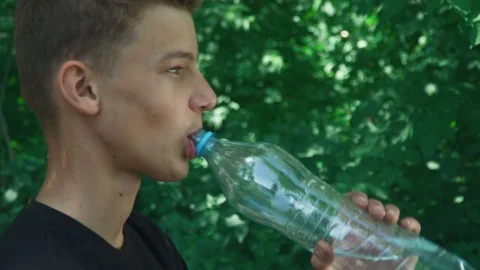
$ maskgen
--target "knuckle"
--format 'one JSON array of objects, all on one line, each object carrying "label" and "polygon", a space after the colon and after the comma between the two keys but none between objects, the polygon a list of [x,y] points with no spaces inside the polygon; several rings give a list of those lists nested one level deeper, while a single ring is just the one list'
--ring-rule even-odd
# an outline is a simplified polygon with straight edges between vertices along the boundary
[{"label": "knuckle", "polygon": [[407,220],[408,223],[412,225],[414,225],[418,224],[418,222],[415,218],[408,216],[410,217],[406,217],[405,220]]},{"label": "knuckle", "polygon": [[373,206],[382,206],[383,208],[383,203],[380,201],[376,199],[369,199],[369,204]]},{"label": "knuckle", "polygon": [[396,214],[399,214],[400,213],[400,209],[395,205],[391,204],[387,204],[385,207],[387,210],[392,212]]},{"label": "knuckle", "polygon": [[415,218],[411,217],[407,217],[403,219],[403,223],[406,225],[404,225],[407,229],[412,230],[416,232],[419,232],[421,228],[421,225]]},{"label": "knuckle", "polygon": [[419,232],[420,228],[421,230],[421,225],[417,219],[413,218],[411,218],[411,221],[413,225],[411,226],[416,230],[414,231]]}]

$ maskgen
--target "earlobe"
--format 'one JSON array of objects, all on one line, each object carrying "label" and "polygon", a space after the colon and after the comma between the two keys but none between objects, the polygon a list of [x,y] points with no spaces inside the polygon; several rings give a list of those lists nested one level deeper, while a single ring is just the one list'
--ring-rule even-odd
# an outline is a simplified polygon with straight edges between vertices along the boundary
[{"label": "earlobe", "polygon": [[85,115],[92,116],[98,114],[100,110],[100,94],[97,85],[92,77],[92,71],[84,63],[77,61],[67,61],[60,69],[58,75],[58,85],[62,99],[73,109],[78,112]]}]

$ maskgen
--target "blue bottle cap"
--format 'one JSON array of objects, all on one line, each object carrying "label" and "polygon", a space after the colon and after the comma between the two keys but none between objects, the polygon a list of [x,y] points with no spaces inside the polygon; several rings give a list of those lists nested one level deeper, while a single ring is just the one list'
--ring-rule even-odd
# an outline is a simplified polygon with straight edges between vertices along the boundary
[{"label": "blue bottle cap", "polygon": [[197,145],[196,146],[196,152],[197,156],[201,156],[201,153],[207,142],[214,134],[213,132],[207,132],[201,139]]}]

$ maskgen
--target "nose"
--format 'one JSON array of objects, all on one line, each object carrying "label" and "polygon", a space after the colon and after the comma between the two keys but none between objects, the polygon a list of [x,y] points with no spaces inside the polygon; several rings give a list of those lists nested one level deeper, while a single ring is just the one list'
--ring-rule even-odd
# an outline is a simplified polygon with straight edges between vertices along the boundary
[{"label": "nose", "polygon": [[190,106],[192,110],[200,112],[207,111],[213,109],[216,105],[217,101],[217,97],[214,91],[209,84],[203,75],[200,75],[200,78],[198,80],[197,88],[195,92],[190,101]]}]

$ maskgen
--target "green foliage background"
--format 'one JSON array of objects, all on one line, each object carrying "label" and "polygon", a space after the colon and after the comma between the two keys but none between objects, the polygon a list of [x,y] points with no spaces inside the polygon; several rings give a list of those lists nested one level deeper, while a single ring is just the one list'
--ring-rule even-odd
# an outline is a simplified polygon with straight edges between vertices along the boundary
[{"label": "green foliage background", "polygon": [[[283,0],[269,1],[247,0],[208,1],[196,15],[201,55],[201,67],[219,96],[219,106],[205,117],[206,127],[231,140],[268,141],[279,145],[295,155],[316,174],[342,192],[361,190],[371,196],[399,205],[404,216],[415,216],[422,224],[424,236],[467,259],[475,268],[480,268],[480,104],[479,77],[480,64],[480,15],[480,1],[474,0],[361,0]],[[203,161],[197,159],[188,178],[177,184],[162,184],[145,179],[135,209],[152,218],[171,235],[192,269],[311,269],[309,253],[274,231],[246,220],[232,209]],[[46,149],[40,128],[21,98],[14,59],[13,40],[13,20],[14,0],[3,0],[0,4],[0,233],[7,226],[25,203],[35,195],[41,183],[45,169]]]}]

